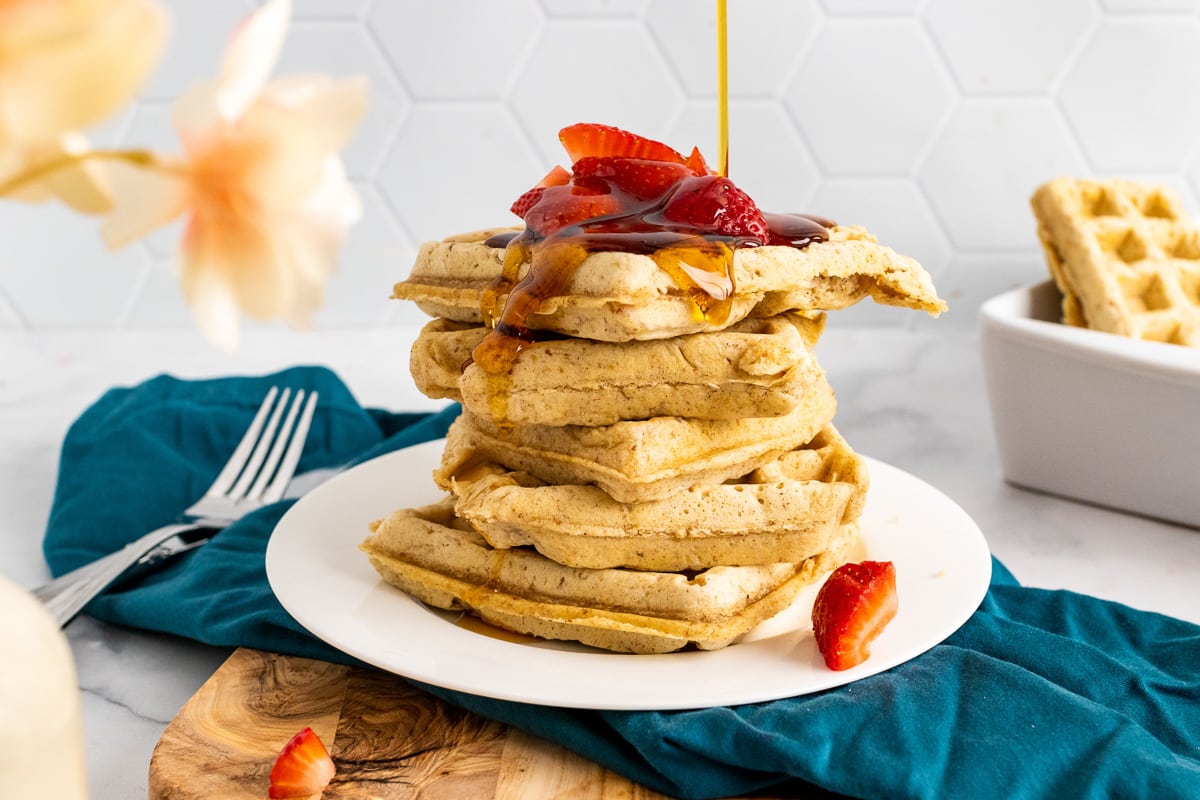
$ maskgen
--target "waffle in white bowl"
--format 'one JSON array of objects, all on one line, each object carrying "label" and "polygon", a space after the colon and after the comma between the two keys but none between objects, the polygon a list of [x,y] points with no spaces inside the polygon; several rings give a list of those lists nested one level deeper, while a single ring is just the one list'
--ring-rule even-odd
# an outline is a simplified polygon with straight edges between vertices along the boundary
[{"label": "waffle in white bowl", "polygon": [[1004,475],[1013,484],[1200,529],[1200,349],[1142,340],[1061,324],[1062,295],[1052,280],[1038,285],[1011,290],[987,301],[980,311],[982,353],[993,423]]}]

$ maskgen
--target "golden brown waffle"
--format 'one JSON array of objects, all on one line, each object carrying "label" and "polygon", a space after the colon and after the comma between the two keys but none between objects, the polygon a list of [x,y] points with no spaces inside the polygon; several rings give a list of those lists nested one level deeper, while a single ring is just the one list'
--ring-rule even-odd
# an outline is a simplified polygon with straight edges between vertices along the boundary
[{"label": "golden brown waffle", "polygon": [[[735,290],[728,319],[718,324],[698,314],[693,300],[649,256],[624,252],[596,252],[585,259],[568,281],[561,296],[546,299],[528,322],[530,328],[601,341],[622,341],[663,338],[720,329],[748,316],[767,317],[789,310],[829,310],[845,308],[869,296],[880,303],[923,310],[935,315],[946,309],[925,270],[915,261],[877,243],[873,236],[857,226],[831,228],[829,241],[811,244],[802,249],[772,246],[737,249],[734,258],[733,279]],[[481,306],[484,289],[500,274],[504,249],[486,246],[485,241],[499,230],[491,229],[422,244],[409,278],[395,285],[393,297],[415,301],[428,315],[482,325]]]},{"label": "golden brown waffle", "polygon": [[480,465],[475,480],[452,483],[457,499],[456,514],[470,523],[495,549],[529,546],[554,561],[568,566],[594,568],[623,567],[664,571],[697,570],[720,565],[747,565],[802,561],[828,548],[840,525],[856,521],[861,513],[869,481],[866,464],[830,425],[806,445],[737,480],[715,485],[693,486],[659,501],[631,504],[617,502],[596,486],[550,485],[494,465]]},{"label": "golden brown waffle", "polygon": [[717,483],[746,474],[811,440],[834,417],[836,402],[824,378],[819,388],[790,414],[778,417],[731,420],[707,420],[661,417],[597,427],[528,425],[502,429],[486,417],[465,410],[449,429],[442,462],[433,477],[441,489],[449,490],[452,480],[468,480],[480,463],[492,461],[550,484],[596,484],[619,502],[638,503],[662,499],[692,486]]},{"label": "golden brown waffle", "polygon": [[454,516],[452,499],[432,506],[396,512],[373,527],[373,533],[360,547],[386,582],[430,605],[449,610],[463,609],[501,628],[549,639],[572,640],[614,651],[634,653],[666,653],[692,644],[701,649],[720,649],[738,640],[752,629],[790,604],[800,590],[857,554],[860,545],[856,525],[841,526],[827,550],[801,563],[743,567],[720,566],[695,574],[618,569],[582,569],[563,566],[529,550],[493,550],[480,535]]},{"label": "golden brown waffle", "polygon": [[790,313],[766,319],[740,321],[726,330],[651,341],[612,343],[570,338],[545,340],[525,348],[500,389],[478,364],[469,363],[474,349],[487,332],[484,327],[438,319],[425,326],[412,349],[410,368],[418,389],[430,397],[455,399],[478,415],[491,415],[499,398],[508,424],[605,426],[621,421],[667,416],[730,420],[743,418],[779,416],[791,412],[812,392],[819,391],[823,373],[809,349],[819,336],[825,318]]},{"label": "golden brown waffle", "polygon": [[1121,180],[1089,180],[1058,178],[1039,186],[1031,201],[1050,271],[1063,295],[1063,315],[1065,323],[1141,339],[1200,347],[1200,227],[1188,216],[1175,192],[1164,186]]}]

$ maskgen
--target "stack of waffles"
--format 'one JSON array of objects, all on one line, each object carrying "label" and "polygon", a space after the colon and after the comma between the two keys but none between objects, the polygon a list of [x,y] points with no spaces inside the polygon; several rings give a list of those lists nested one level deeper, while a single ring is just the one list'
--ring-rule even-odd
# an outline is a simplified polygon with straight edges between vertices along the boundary
[{"label": "stack of waffles", "polygon": [[1164,186],[1121,180],[1089,180],[1058,178],[1039,186],[1031,200],[1050,271],[1063,296],[1063,321],[1071,325],[1147,340],[1200,347],[1200,227],[1186,214],[1176,193]]},{"label": "stack of waffles", "polygon": [[800,590],[860,553],[857,526],[868,487],[867,467],[834,427],[835,396],[813,352],[828,312],[864,299],[936,313],[945,308],[920,264],[881,245],[859,227],[837,227],[806,247],[767,246],[735,250],[727,316],[704,315],[648,254],[592,252],[528,321],[540,333],[498,374],[472,358],[489,333],[480,310],[503,269],[506,236],[486,230],[423,245],[409,278],[396,286],[394,297],[414,301],[432,317],[412,349],[410,368],[418,388],[428,396],[461,401],[464,411],[450,429],[434,481],[447,494],[433,506],[400,510],[376,524],[362,548],[384,580],[432,606],[462,610],[511,631],[631,653],[665,653],[691,645],[707,650],[728,646],[791,603]]}]

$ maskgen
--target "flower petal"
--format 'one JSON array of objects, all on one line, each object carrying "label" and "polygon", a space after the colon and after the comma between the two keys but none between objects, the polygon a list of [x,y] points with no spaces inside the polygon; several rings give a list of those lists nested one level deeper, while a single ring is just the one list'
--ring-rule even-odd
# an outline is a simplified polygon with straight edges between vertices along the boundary
[{"label": "flower petal", "polygon": [[234,213],[208,210],[194,214],[185,232],[182,244],[184,272],[180,279],[189,282],[201,274],[215,276],[228,287],[240,308],[254,318],[269,319],[279,316],[290,298],[295,277],[288,261],[288,250],[277,242],[278,233],[269,219],[248,217]]},{"label": "flower petal", "polygon": [[177,218],[186,211],[188,204],[188,186],[179,176],[158,170],[119,164],[114,165],[109,175],[112,194],[112,209],[101,225],[101,235],[110,249],[119,249]]},{"label": "flower petal", "polygon": [[103,165],[93,162],[79,162],[62,166],[52,167],[56,162],[88,151],[90,147],[85,137],[74,132],[50,142],[25,147],[21,152],[10,152],[0,167],[0,181],[16,179],[21,181],[15,189],[7,191],[2,197],[23,202],[39,203],[59,198],[79,212],[92,214],[106,212],[112,206]]},{"label": "flower petal", "polygon": [[348,179],[341,159],[335,156],[326,160],[320,183],[306,199],[302,213],[322,225],[337,229],[341,232],[360,220],[363,214],[363,205],[358,192]]},{"label": "flower petal", "polygon": [[321,181],[300,210],[289,219],[290,234],[288,238],[297,255],[294,260],[304,279],[322,284],[332,275],[336,267],[338,251],[349,227],[361,218],[363,205],[356,189],[347,179],[340,159],[335,157],[327,160]]},{"label": "flower petal", "polygon": [[217,106],[222,117],[229,121],[238,119],[259,94],[274,68],[284,43],[291,14],[291,0],[271,0],[256,11],[239,26],[225,48],[218,78]]},{"label": "flower petal", "polygon": [[338,80],[322,75],[292,75],[273,80],[263,89],[262,98],[264,102],[285,106],[304,118],[306,126],[319,128],[313,132],[320,136],[331,152],[340,150],[351,137],[366,111],[368,102],[368,84],[365,77],[359,76]]},{"label": "flower petal", "polygon": [[[324,163],[330,153],[317,129],[308,125],[308,121],[281,107],[264,103],[256,103],[247,112],[236,133],[246,157],[241,160],[242,169],[239,177],[242,186],[263,208],[275,213],[294,209],[303,202],[320,178]],[[218,170],[206,170],[212,175],[219,176]]]},{"label": "flower petal", "polygon": [[217,275],[205,270],[196,270],[191,275],[191,280],[184,282],[181,278],[181,285],[185,285],[185,293],[197,325],[209,340],[222,349],[234,353],[239,346],[239,321],[237,304],[230,287]]},{"label": "flower petal", "polygon": [[334,155],[352,131],[365,108],[365,84],[353,81],[330,81],[318,87],[297,107],[288,107],[265,99],[252,105],[242,120],[237,134],[246,139],[269,143],[248,166],[245,181],[261,204],[268,209],[296,209],[321,181],[327,159]]},{"label": "flower petal", "polygon": [[[114,0],[106,3],[88,3],[57,9],[58,18],[41,17],[41,31],[34,41],[22,40],[16,50],[0,49],[4,54],[4,97],[0,125],[19,141],[34,142],[52,140],[63,132],[84,128],[107,117],[133,95],[157,60],[165,37],[166,21],[160,9],[148,0]],[[15,33],[8,30],[6,40],[17,41]]]},{"label": "flower petal", "polygon": [[206,148],[206,143],[219,133],[224,126],[217,104],[218,85],[212,81],[202,81],[194,84],[173,103],[171,111],[172,121],[178,133],[186,153],[192,157]]},{"label": "flower petal", "polygon": [[[96,214],[107,212],[112,206],[113,200],[109,190],[108,177],[102,165],[94,162],[83,162],[52,171],[45,180],[45,185],[49,192],[81,213]],[[66,155],[76,155],[90,151],[90,145],[83,135],[76,133],[66,133],[56,143],[45,150],[48,157],[56,159]]]}]

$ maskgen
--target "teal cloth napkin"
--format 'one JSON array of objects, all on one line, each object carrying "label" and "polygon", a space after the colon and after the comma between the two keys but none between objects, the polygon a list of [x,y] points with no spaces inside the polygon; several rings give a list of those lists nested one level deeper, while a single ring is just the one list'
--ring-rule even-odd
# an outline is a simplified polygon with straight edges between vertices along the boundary
[{"label": "teal cloth napkin", "polygon": [[[580,711],[510,703],[423,685],[441,699],[562,744],[657,791],[686,798],[722,797],[782,786],[816,796],[832,794],[868,798],[1200,797],[1200,626],[1078,594],[1021,587],[1001,564],[994,562],[992,586],[977,612],[947,641],[908,663],[844,687],[810,695],[742,706],[663,712]],[[277,384],[318,390],[322,397],[300,470],[348,464],[443,435],[458,407],[428,416],[362,408],[334,373],[318,367],[298,367],[271,376],[185,381],[166,376],[107,392],[75,422],[66,435],[43,552],[54,574],[69,571],[176,517],[211,481],[251,418],[268,386]],[[114,623],[174,634],[216,645],[240,646],[349,663],[352,659],[309,635],[273,598],[264,571],[266,539],[290,503],[282,502],[253,513],[159,573],[94,600],[87,612]]]}]

